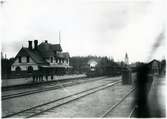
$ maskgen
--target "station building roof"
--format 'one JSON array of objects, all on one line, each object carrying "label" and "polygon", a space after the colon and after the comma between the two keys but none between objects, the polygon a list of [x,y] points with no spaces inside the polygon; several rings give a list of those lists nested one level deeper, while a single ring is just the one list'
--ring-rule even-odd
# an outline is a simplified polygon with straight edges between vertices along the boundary
[{"label": "station building roof", "polygon": [[34,62],[38,64],[49,65],[49,63],[45,60],[48,58],[53,57],[63,59],[68,59],[70,56],[68,52],[62,52],[62,49],[60,44],[51,44],[47,42],[43,42],[39,45],[38,45],[36,49],[35,48],[33,49],[28,48],[24,47],[21,48],[21,49],[16,56],[15,60],[18,57],[23,57],[23,56],[27,57],[27,56],[31,57]]}]

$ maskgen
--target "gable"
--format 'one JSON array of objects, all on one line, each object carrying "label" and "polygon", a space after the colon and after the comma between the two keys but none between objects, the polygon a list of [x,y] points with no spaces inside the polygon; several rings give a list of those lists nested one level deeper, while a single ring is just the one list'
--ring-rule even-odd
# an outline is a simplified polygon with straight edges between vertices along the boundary
[{"label": "gable", "polygon": [[42,58],[38,52],[38,51],[27,49],[29,48],[22,48],[18,53],[15,58],[16,61],[18,58],[19,57],[25,57],[29,56],[32,60],[34,63],[41,64],[47,64],[47,62]]},{"label": "gable", "polygon": [[20,51],[17,53],[16,57],[23,56],[29,56],[29,54],[25,51],[23,47],[22,47]]},{"label": "gable", "polygon": [[56,45],[49,44],[51,49],[54,51],[60,51],[61,53],[62,49],[60,44],[54,44]]},{"label": "gable", "polygon": [[[23,64],[27,64],[27,58],[28,57],[22,56],[22,61],[23,62],[19,63],[19,58],[17,57],[16,56],[15,60],[12,65],[17,65],[21,64],[19,65]],[[29,63],[28,64],[36,64],[31,57],[29,59]]]},{"label": "gable", "polygon": [[51,46],[47,43],[41,43],[38,47],[38,51],[39,51],[42,57],[47,57],[54,56],[55,53],[54,53],[50,47]]},{"label": "gable", "polygon": [[57,55],[58,58],[63,58],[68,59],[70,57],[68,52],[58,52]]}]

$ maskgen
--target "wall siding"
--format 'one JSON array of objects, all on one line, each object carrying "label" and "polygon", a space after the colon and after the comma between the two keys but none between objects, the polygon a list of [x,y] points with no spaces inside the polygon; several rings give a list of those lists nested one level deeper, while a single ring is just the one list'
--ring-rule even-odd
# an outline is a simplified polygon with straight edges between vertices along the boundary
[{"label": "wall siding", "polygon": [[[19,66],[20,67],[22,71],[27,71],[28,67],[28,66],[32,66],[33,68],[33,70],[38,70],[38,65],[33,61],[31,57],[30,56],[29,63],[27,63],[26,57],[22,57],[22,61],[23,62],[19,63],[19,58],[16,59],[14,63],[13,63],[11,67],[11,71],[17,71],[14,69],[17,69],[15,68]],[[53,63],[51,63],[51,59],[49,58],[45,60],[49,63],[51,64],[49,65],[57,65],[55,64],[61,65],[59,64],[64,65],[69,65],[69,59],[64,60],[64,63],[60,62],[60,61],[59,59],[57,63],[55,58],[53,58]]]},{"label": "wall siding", "polygon": [[63,64],[62,62],[59,58],[57,62],[56,61],[55,57],[54,59],[53,57],[53,62],[51,64],[51,58],[45,60],[49,63],[50,63],[50,65],[60,64],[65,65],[69,65],[69,59],[65,59],[64,62]]},{"label": "wall siding", "polygon": [[27,71],[28,67],[28,66],[32,66],[33,68],[33,70],[38,70],[38,66],[32,59],[32,58],[29,59],[29,63],[27,63],[26,58],[27,57],[22,57],[22,61],[23,62],[19,63],[19,59],[17,58],[14,63],[13,63],[11,67],[11,71],[15,71],[16,67],[20,66],[18,67],[20,67],[22,71]]}]

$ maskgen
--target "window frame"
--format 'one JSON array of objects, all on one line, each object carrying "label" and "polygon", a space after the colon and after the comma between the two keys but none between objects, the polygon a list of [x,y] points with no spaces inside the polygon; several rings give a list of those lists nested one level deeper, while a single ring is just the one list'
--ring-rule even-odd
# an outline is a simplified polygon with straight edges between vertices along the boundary
[{"label": "window frame", "polygon": [[22,63],[22,57],[20,55],[18,58],[18,62],[21,63]]},{"label": "window frame", "polygon": [[50,62],[53,63],[53,57],[50,57]]},{"label": "window frame", "polygon": [[22,71],[22,70],[20,66],[16,66],[18,67],[15,67],[15,71],[18,73]]},{"label": "window frame", "polygon": [[30,73],[32,73],[34,70],[33,66],[28,66],[27,68],[27,72]]},{"label": "window frame", "polygon": [[26,62],[29,63],[30,61],[30,57],[28,55],[26,58]]}]

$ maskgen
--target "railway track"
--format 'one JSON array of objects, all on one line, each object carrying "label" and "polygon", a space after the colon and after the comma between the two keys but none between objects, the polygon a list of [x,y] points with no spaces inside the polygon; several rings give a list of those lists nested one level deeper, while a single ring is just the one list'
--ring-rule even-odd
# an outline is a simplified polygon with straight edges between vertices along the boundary
[{"label": "railway track", "polygon": [[2,100],[7,100],[8,99],[15,98],[19,97],[33,94],[43,92],[57,89],[62,88],[62,86],[65,87],[79,84],[91,82],[96,81],[98,81],[105,78],[106,77],[104,77],[99,79],[95,79],[91,80],[93,79],[85,80],[83,82],[83,79],[80,83],[80,81],[68,83],[62,84],[60,87],[58,84],[56,87],[56,84],[52,84],[51,87],[46,88],[42,89],[38,89],[27,91],[21,92],[19,93],[6,95],[2,96]]},{"label": "railway track", "polygon": [[2,116],[2,118],[14,117],[18,117],[29,118],[37,116],[47,111],[54,109],[71,102],[79,99],[89,95],[105,89],[113,86],[121,82],[121,80],[117,81],[114,81],[113,83],[113,81],[109,83],[109,82],[107,83],[93,88],[79,92],[65,97],[50,101],[46,103],[44,103],[40,105],[35,106],[21,111],[9,114]]},{"label": "railway track", "polygon": [[[99,117],[104,118],[110,113],[124,101],[127,97],[135,91],[135,88],[134,88],[130,90],[120,101],[113,105],[104,112],[104,113]],[[131,115],[130,113],[129,117]],[[132,112],[131,111],[131,113],[132,113]]]},{"label": "railway track", "polygon": [[131,118],[132,118],[136,110],[137,106],[135,105],[131,111],[128,117]]}]

